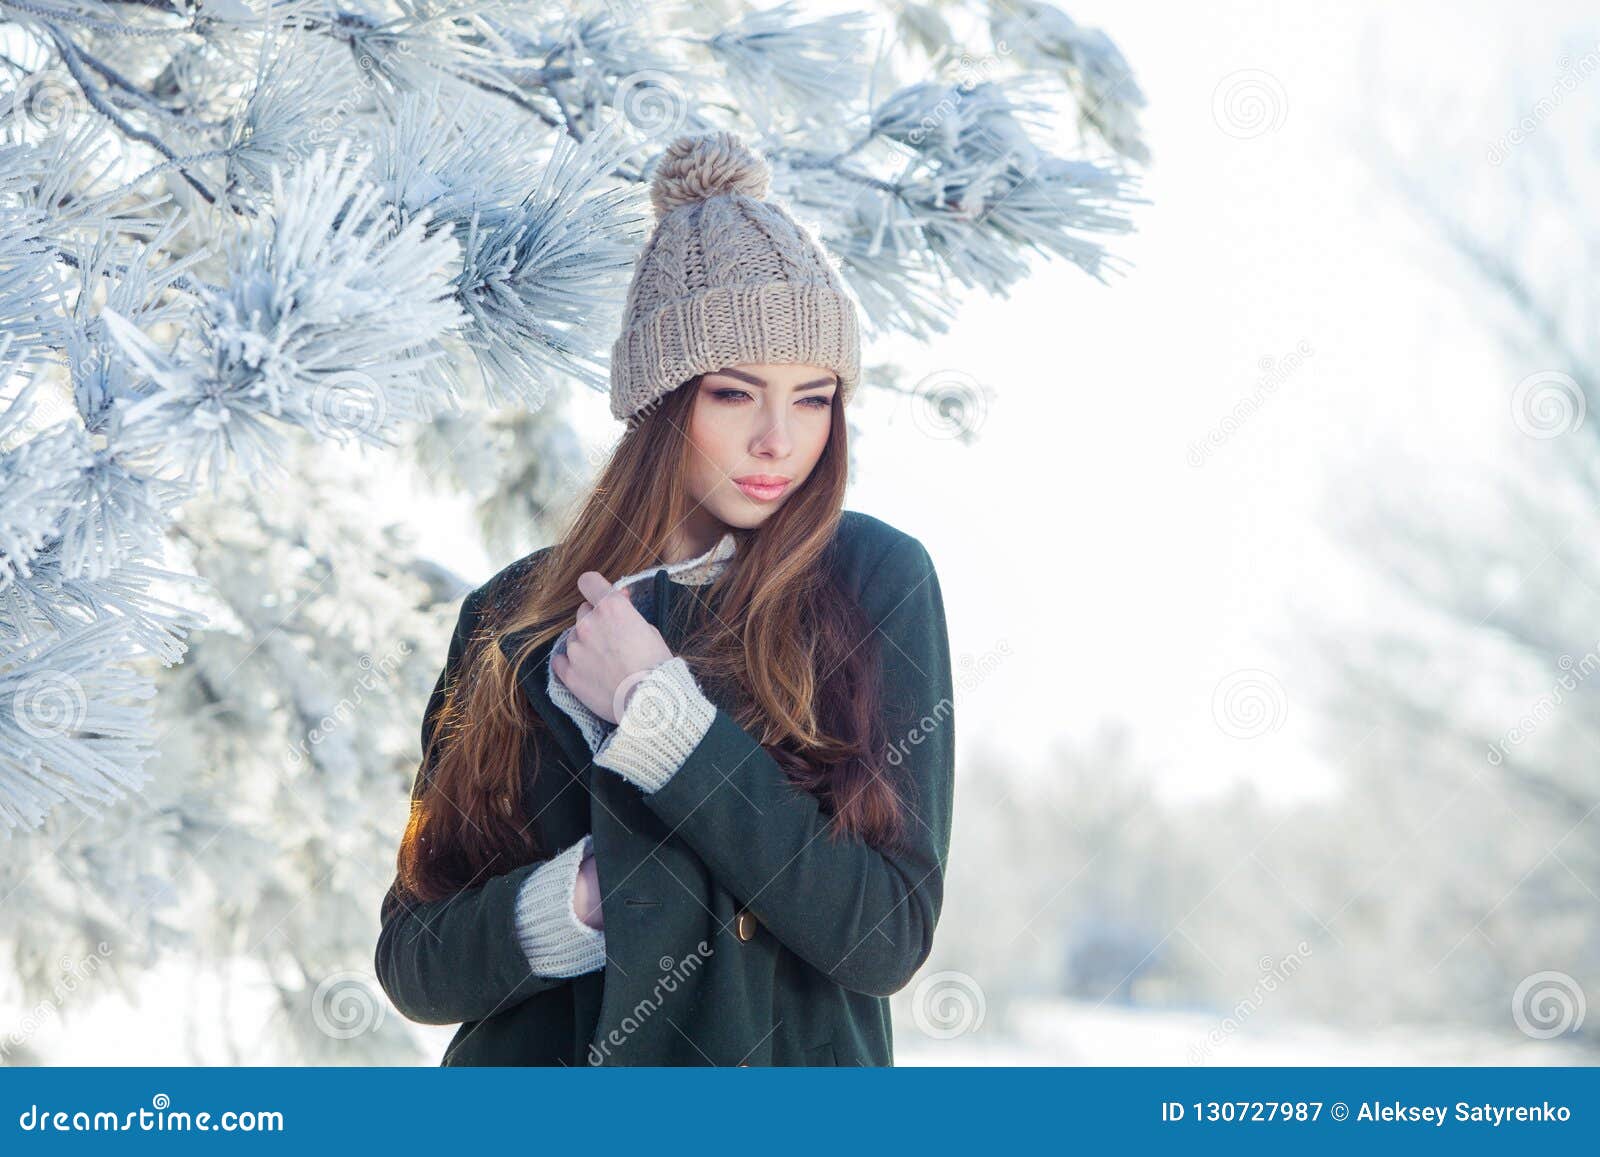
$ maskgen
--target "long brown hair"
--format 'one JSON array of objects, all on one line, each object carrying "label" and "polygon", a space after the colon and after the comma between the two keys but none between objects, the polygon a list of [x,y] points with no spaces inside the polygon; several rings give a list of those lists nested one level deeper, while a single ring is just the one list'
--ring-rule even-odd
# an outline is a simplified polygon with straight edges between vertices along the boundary
[{"label": "long brown hair", "polygon": [[[439,707],[424,764],[436,760],[412,812],[398,855],[398,882],[415,900],[435,900],[551,853],[523,811],[521,761],[530,752],[538,773],[538,743],[524,742],[543,721],[529,707],[513,674],[527,655],[571,625],[582,600],[577,576],[592,569],[613,579],[656,565],[691,506],[684,479],[694,450],[686,435],[700,380],[696,377],[632,420],[589,494],[568,521],[567,532],[508,596],[483,600],[501,610],[484,614],[463,655],[458,675]],[[836,394],[828,443],[807,481],[756,530],[737,528],[735,558],[702,596],[710,610],[679,648],[699,681],[777,761],[794,786],[818,797],[833,839],[851,835],[880,848],[903,840],[907,820],[902,788],[891,777],[881,710],[881,656],[873,630],[850,594],[840,588],[829,565],[829,548],[842,515],[848,460],[847,426]],[[496,642],[501,634],[533,628],[509,661]]]}]

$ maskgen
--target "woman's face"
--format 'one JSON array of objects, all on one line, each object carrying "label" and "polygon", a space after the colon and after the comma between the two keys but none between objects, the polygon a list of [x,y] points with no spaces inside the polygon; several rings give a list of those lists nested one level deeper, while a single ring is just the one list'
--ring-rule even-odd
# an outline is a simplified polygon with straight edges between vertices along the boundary
[{"label": "woman's face", "polygon": [[811,365],[745,363],[702,376],[687,431],[691,445],[688,482],[694,512],[683,527],[693,541],[708,549],[727,527],[753,528],[760,525],[801,487],[820,458],[830,435],[837,381],[834,371]]}]

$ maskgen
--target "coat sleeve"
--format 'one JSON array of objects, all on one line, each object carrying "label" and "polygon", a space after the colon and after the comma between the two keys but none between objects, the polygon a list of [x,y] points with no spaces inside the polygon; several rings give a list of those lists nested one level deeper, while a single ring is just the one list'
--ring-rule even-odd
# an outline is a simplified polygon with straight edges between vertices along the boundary
[{"label": "coat sleeve", "polygon": [[884,753],[885,770],[896,776],[909,811],[906,847],[883,852],[854,837],[833,837],[817,798],[793,785],[770,754],[720,705],[695,746],[660,786],[642,795],[652,810],[692,847],[719,879],[780,942],[846,989],[885,996],[902,989],[928,957],[941,907],[950,833],[954,777],[953,687],[946,621],[937,573],[921,541],[906,535],[876,569],[862,596],[863,610],[879,637],[889,751]]},{"label": "coat sleeve", "polygon": [[[544,990],[568,982],[565,978],[534,973],[518,937],[515,917],[519,892],[527,878],[546,860],[521,866],[452,895],[432,902],[410,902],[401,895],[398,876],[381,902],[381,928],[375,956],[376,976],[395,1007],[410,1020],[426,1024],[450,1024],[481,1020]],[[466,596],[449,647],[447,660],[427,703],[422,724],[423,752],[428,752],[437,712],[458,674],[460,662],[476,624],[480,590]],[[418,800],[434,763],[426,760],[420,767],[411,793]]]}]

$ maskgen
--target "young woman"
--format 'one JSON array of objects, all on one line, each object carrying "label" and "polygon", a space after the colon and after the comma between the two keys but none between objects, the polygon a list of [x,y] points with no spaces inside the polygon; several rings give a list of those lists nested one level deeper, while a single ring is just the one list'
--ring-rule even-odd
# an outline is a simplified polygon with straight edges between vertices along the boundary
[{"label": "young woman", "polygon": [[892,1065],[889,995],[905,987],[929,954],[942,902],[953,794],[952,672],[940,587],[929,555],[917,539],[843,505],[848,454],[844,408],[858,379],[859,337],[854,309],[822,250],[767,193],[769,170],[735,136],[724,132],[677,139],[661,159],[652,183],[656,230],[638,260],[612,362],[611,409],[627,431],[560,543],[520,559],[467,596],[422,726],[423,755],[394,883],[382,904],[376,973],[395,1006],[414,1022],[460,1025],[443,1065]]}]

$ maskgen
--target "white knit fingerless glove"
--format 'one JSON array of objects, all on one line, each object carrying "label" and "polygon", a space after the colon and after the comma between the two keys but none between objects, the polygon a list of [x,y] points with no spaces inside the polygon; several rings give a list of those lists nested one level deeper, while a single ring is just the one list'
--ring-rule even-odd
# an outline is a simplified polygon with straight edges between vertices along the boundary
[{"label": "white knit fingerless glove", "polygon": [[594,763],[619,773],[647,793],[658,789],[673,775],[705,736],[716,716],[717,705],[704,695],[683,657],[675,657],[658,665],[637,683],[615,730],[600,744],[594,755]]},{"label": "white knit fingerless glove", "polygon": [[592,833],[557,854],[528,875],[517,896],[514,918],[517,937],[535,974],[570,978],[605,966],[605,931],[588,926],[576,914],[574,903],[577,874],[583,858],[592,847]]}]

